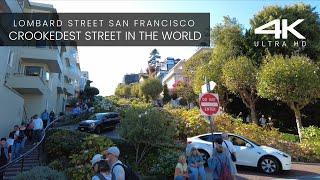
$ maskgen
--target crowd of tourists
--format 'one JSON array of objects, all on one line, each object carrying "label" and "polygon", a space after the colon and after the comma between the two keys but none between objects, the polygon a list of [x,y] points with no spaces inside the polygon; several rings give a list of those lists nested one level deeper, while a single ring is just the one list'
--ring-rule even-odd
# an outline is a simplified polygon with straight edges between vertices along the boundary
[{"label": "crowd of tourists", "polygon": [[[232,143],[228,139],[228,133],[223,133],[221,138],[214,139],[214,147],[212,155],[207,161],[208,165],[208,172],[210,172],[213,180],[219,180],[223,179],[232,180],[236,179],[237,170],[235,165],[236,157],[235,149]],[[200,176],[201,180],[205,180],[206,178],[206,172],[204,168],[205,161],[201,153],[193,146],[189,155],[180,155],[178,162],[176,166],[174,176],[175,180],[183,180],[187,179],[194,180],[198,180]]]},{"label": "crowd of tourists", "polygon": [[21,156],[26,143],[27,142],[34,145],[38,143],[41,140],[42,136],[43,129],[46,128],[49,123],[54,120],[55,116],[55,114],[52,110],[49,114],[46,109],[41,114],[40,118],[37,114],[31,117],[30,121],[26,124],[27,123],[23,123],[19,126],[20,125],[15,125],[12,130],[9,134],[7,138],[5,137],[1,138],[1,145],[0,158],[0,167],[6,164],[12,160]]}]

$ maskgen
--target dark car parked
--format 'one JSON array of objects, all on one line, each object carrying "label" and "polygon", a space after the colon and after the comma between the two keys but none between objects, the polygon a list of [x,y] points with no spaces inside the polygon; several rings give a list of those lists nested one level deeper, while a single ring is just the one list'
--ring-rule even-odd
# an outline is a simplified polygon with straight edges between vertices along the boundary
[{"label": "dark car parked", "polygon": [[102,130],[107,129],[114,129],[119,122],[120,124],[120,117],[119,113],[113,112],[108,112],[104,113],[97,113],[93,115],[87,120],[82,121],[79,123],[78,130],[83,131],[99,133],[101,133]]}]

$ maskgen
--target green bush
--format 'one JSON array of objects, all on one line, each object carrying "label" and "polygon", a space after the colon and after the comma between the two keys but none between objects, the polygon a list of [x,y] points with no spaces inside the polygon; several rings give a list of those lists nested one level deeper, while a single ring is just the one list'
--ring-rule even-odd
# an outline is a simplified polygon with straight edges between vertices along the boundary
[{"label": "green bush", "polygon": [[36,180],[45,180],[43,179],[50,180],[67,180],[66,176],[61,172],[59,172],[50,168],[46,166],[40,166],[32,168],[30,171],[26,171],[19,174],[15,177],[15,180],[31,180],[29,179]]},{"label": "green bush", "polygon": [[182,150],[171,149],[167,148],[160,148],[162,149],[157,149],[157,153],[152,156],[154,158],[153,161],[150,157],[148,158],[149,162],[149,168],[151,168],[147,170],[147,175],[159,175],[172,176],[174,173],[175,167],[178,161],[178,159],[179,155],[183,153]]},{"label": "green bush", "polygon": [[91,165],[90,161],[95,154],[99,153],[103,153],[103,151],[110,147],[114,145],[112,141],[102,136],[95,135],[91,135],[84,138],[84,141],[81,146],[81,151],[70,156],[69,168],[66,171],[67,176],[71,179],[75,180],[90,179],[90,177],[94,175],[93,174]]},{"label": "green bush", "polygon": [[164,176],[173,176],[175,167],[178,160],[179,155],[183,153],[184,148],[179,149],[179,148],[158,147],[151,149],[150,153],[143,159],[143,160],[138,167],[135,163],[135,151],[134,146],[129,144],[122,140],[113,141],[120,150],[120,160],[124,163],[129,165],[145,179],[148,176],[153,176],[151,177],[159,176],[160,179],[164,179]]},{"label": "green bush", "polygon": [[299,137],[296,135],[287,133],[283,133],[282,135],[282,139],[286,141],[293,142],[299,142]]},{"label": "green bush", "polygon": [[81,146],[82,142],[86,135],[86,133],[78,132],[71,131],[62,129],[55,129],[48,132],[46,141],[45,142],[45,152],[47,152],[49,160],[57,158],[68,157],[72,154],[76,153],[81,151]]},{"label": "green bush", "polygon": [[173,116],[164,110],[160,108],[129,108],[125,113],[125,115],[118,129],[120,136],[126,140],[126,141],[134,146],[136,151],[135,162],[138,165],[148,154],[151,149],[159,145],[164,144],[173,144],[174,140],[175,129],[175,125],[173,120]]}]

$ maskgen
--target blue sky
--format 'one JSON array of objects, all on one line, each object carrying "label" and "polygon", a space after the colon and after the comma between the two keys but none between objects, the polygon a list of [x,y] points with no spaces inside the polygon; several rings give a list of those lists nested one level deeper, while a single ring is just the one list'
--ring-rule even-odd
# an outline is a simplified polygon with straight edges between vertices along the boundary
[{"label": "blue sky", "polygon": [[[197,12],[202,13],[209,12],[211,16],[211,27],[222,21],[223,16],[228,16],[237,18],[238,22],[246,27],[249,27],[249,19],[255,14],[261,10],[266,6],[273,5],[278,5],[282,6],[302,2],[309,4],[315,7],[317,12],[320,12],[320,0],[297,1],[287,0],[160,0],[156,1],[150,0],[147,1],[137,0],[52,0],[29,0],[54,5],[58,12],[100,12],[109,13],[116,12],[118,13],[125,12]],[[196,47],[154,47],[150,46],[146,47],[114,47],[106,46],[104,47],[78,47],[81,66],[82,70],[89,71],[89,78],[93,81],[92,85],[97,87],[100,91],[100,95],[109,95],[113,94],[117,84],[122,81],[123,75],[131,73],[138,73],[142,70],[146,70],[148,57],[153,48],[157,48],[163,59],[167,57],[172,57],[176,58],[187,59],[193,55],[196,51]]]}]

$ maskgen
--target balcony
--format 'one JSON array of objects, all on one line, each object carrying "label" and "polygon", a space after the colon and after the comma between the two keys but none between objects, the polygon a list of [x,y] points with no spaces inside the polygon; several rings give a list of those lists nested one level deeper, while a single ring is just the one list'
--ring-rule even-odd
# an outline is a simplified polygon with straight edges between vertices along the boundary
[{"label": "balcony", "polygon": [[28,76],[21,74],[15,74],[10,76],[9,76],[7,80],[7,85],[11,87],[21,94],[23,95],[26,94],[30,94],[41,95],[46,94],[49,90],[49,89],[46,82],[38,76]]},{"label": "balcony", "polygon": [[30,63],[35,63],[46,64],[51,72],[56,73],[60,73],[61,71],[62,66],[60,60],[59,53],[57,49],[50,49],[47,47],[40,48],[34,47],[21,47],[19,51],[20,51],[20,57],[23,62]]},{"label": "balcony", "polygon": [[64,87],[64,92],[69,96],[71,96],[75,94],[75,89],[72,84],[66,84],[65,82]]}]

